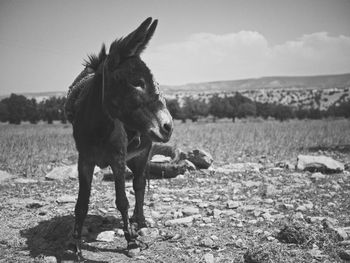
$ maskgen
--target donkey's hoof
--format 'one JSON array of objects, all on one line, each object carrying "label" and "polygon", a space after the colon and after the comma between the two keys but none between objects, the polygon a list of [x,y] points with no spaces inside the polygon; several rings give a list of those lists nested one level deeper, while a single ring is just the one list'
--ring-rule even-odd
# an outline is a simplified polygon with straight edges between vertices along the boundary
[{"label": "donkey's hoof", "polygon": [[77,258],[77,262],[85,262],[85,260],[82,255],[81,246],[81,241],[82,240],[73,238],[67,242],[66,245],[67,249],[71,251],[75,254]]},{"label": "donkey's hoof", "polygon": [[146,228],[148,227],[146,223],[145,218],[139,219],[134,216],[130,218],[130,222],[133,224],[136,224],[136,226],[138,230],[142,228]]}]

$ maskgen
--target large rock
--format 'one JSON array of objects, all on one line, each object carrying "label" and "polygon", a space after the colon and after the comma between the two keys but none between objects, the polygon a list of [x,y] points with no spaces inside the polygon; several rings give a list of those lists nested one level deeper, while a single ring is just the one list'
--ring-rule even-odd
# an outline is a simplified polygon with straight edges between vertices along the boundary
[{"label": "large rock", "polygon": [[97,241],[108,242],[112,242],[114,240],[115,236],[115,232],[113,231],[104,231],[100,233],[99,233],[96,238]]},{"label": "large rock", "polygon": [[297,168],[300,170],[308,171],[312,171],[313,172],[318,171],[326,173],[340,172],[344,171],[344,164],[341,163],[329,157],[325,156],[317,156],[303,155],[299,155],[297,159]]},{"label": "large rock", "polygon": [[76,178],[77,180],[78,176],[77,165],[72,165],[70,166],[63,166],[54,168],[54,169],[47,174],[46,173],[45,179],[48,180],[56,180],[60,181],[65,180],[71,178],[71,179]]},{"label": "large rock", "polygon": [[159,155],[161,154],[157,154],[151,157],[153,158],[150,161],[150,162],[155,163],[169,163],[171,161],[171,157],[169,156]]},{"label": "large rock", "polygon": [[209,168],[212,163],[213,163],[213,159],[211,155],[207,152],[203,150],[199,149],[195,149],[195,150],[188,152],[187,157],[188,160],[194,164],[197,168],[201,169],[205,169]]},{"label": "large rock", "polygon": [[0,184],[5,181],[8,180],[14,176],[4,171],[1,171],[0,169]]}]

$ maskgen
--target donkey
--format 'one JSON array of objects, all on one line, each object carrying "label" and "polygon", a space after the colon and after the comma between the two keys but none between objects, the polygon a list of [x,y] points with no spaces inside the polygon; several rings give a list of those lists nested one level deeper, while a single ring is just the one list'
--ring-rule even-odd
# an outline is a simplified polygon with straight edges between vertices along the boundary
[{"label": "donkey", "polygon": [[[144,198],[146,181],[145,176],[145,170],[153,142],[168,142],[173,130],[173,120],[166,106],[165,100],[159,90],[159,85],[155,82],[151,72],[145,63],[141,60],[140,55],[152,37],[157,26],[157,19],[152,22],[152,18],[147,18],[137,29],[125,37],[118,39],[111,44],[108,55],[104,44],[98,55],[91,55],[81,76],[76,79],[71,90],[66,107],[66,111],[73,126],[73,135],[79,155],[78,162],[79,186],[79,192],[75,210],[75,220],[73,235],[77,255],[81,256],[80,242],[83,223],[87,215],[93,172],[96,165],[102,168],[110,165],[115,179],[116,205],[122,216],[124,234],[127,242],[127,250],[137,248],[137,229],[146,226],[143,211]],[[133,215],[129,220],[128,211],[129,205],[125,190],[125,174],[126,164],[132,171],[134,176],[133,185],[136,201]]]}]

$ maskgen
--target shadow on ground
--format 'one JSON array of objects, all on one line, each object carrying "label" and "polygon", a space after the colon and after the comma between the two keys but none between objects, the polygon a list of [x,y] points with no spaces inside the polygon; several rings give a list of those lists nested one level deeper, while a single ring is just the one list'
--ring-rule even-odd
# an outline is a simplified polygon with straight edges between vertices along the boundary
[{"label": "shadow on ground", "polygon": [[[42,221],[34,227],[20,231],[21,236],[25,237],[28,248],[32,257],[45,256],[55,256],[58,262],[65,260],[77,260],[75,253],[68,248],[72,243],[71,233],[72,233],[74,222],[74,217],[70,215],[68,216],[61,216],[55,217],[49,220]],[[84,226],[85,230],[83,234],[83,240],[86,241],[82,245],[83,254],[90,254],[94,252],[110,252],[122,254],[126,254],[125,248],[116,246],[109,248],[103,248],[95,246],[96,237],[100,232],[122,227],[121,221],[113,217],[103,217],[99,215],[88,215],[85,221]],[[86,262],[108,262],[103,260],[98,260],[86,259]]]}]

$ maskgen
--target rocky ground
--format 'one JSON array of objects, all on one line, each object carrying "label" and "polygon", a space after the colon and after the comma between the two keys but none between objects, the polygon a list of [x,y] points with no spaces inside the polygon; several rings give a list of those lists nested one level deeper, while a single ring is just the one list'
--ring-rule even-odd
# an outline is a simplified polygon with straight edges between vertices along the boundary
[{"label": "rocky ground", "polygon": [[[245,163],[238,166],[226,165],[215,165],[209,169],[188,172],[173,179],[151,180],[146,194],[145,211],[149,228],[140,230],[141,251],[132,258],[127,255],[120,217],[114,205],[114,184],[105,180],[101,171],[95,174],[89,213],[83,232],[84,236],[83,254],[87,262],[204,262],[208,263],[229,262],[261,263],[274,262],[345,262],[350,259],[350,173],[346,170],[340,173],[327,174],[297,171],[285,163],[271,163],[263,160],[259,163]],[[0,183],[0,262],[74,262],[75,256],[66,246],[73,224],[73,213],[78,187],[77,180],[70,178],[63,180],[53,180],[20,178],[12,179]],[[126,190],[132,209],[134,202],[134,194],[129,181]]]}]

